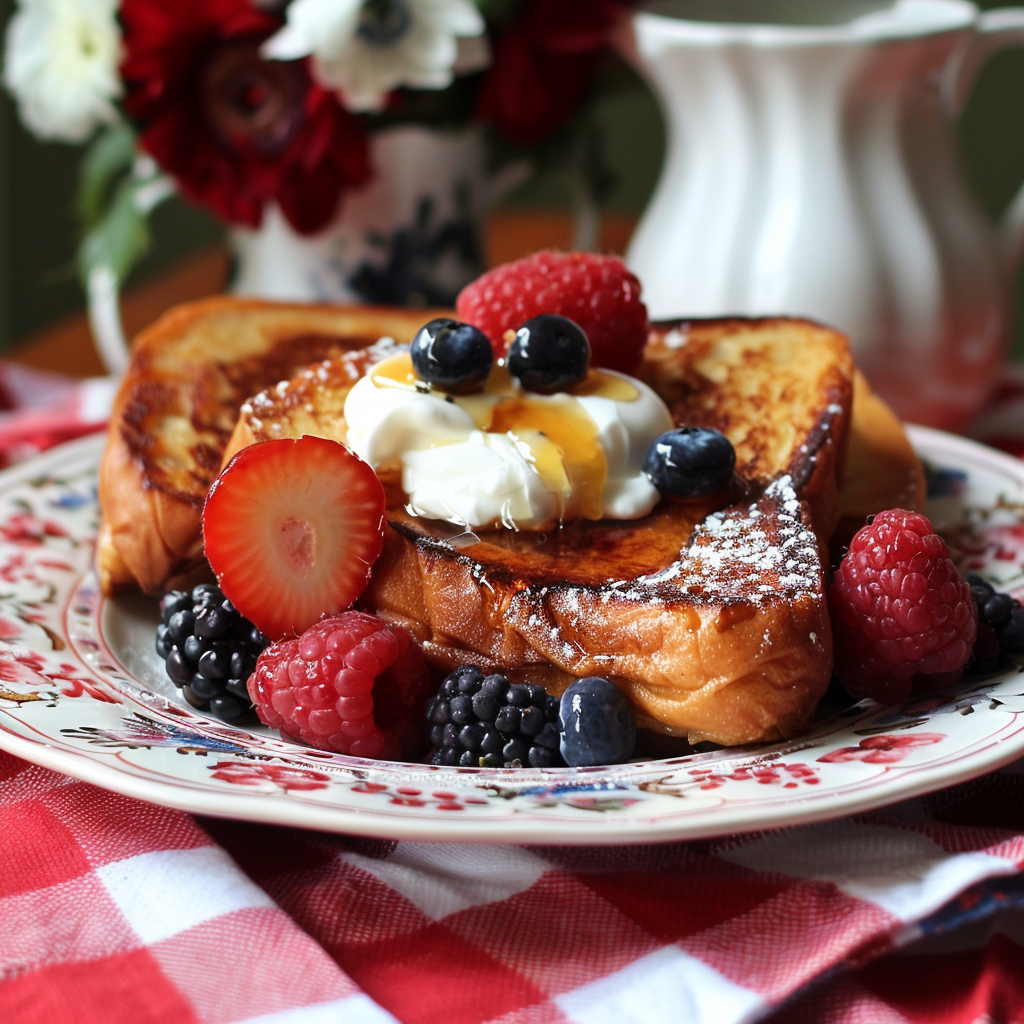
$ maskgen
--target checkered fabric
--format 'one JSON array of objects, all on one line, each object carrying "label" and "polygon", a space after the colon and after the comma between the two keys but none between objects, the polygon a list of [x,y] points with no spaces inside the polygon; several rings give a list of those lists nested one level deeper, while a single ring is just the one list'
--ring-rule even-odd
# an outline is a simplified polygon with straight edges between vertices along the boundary
[{"label": "checkered fabric", "polygon": [[821,825],[694,843],[588,849],[398,843],[359,840],[249,823],[203,820],[115,795],[0,754],[0,1016],[4,1024],[165,1024],[293,1024],[483,1024],[729,1024],[747,1021],[948,1024],[1024,1021],[1024,776],[1008,771],[885,812]]},{"label": "checkered fabric", "polygon": [[[878,813],[810,826],[701,842],[609,848],[536,848],[375,842],[263,825],[196,818],[101,790],[0,753],[0,1024],[235,1024],[482,1024],[728,1024],[763,1020],[777,1024],[1024,1024],[1024,764]],[[0,396],[12,412],[0,414],[0,456],[13,457],[84,431],[102,419],[102,388],[43,393],[0,363]],[[1020,443],[998,412],[1024,400],[1024,384],[1011,381],[989,419],[986,436]],[[19,419],[18,380],[41,407]],[[61,413],[46,424],[46,405]]]}]

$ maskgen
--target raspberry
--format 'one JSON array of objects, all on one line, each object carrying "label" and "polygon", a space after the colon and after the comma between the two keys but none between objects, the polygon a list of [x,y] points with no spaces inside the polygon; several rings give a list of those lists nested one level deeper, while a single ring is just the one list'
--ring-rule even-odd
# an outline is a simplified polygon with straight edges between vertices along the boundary
[{"label": "raspberry", "polygon": [[456,300],[459,318],[479,328],[490,340],[497,357],[504,356],[507,346],[504,333],[517,330],[525,321],[540,314],[555,313],[575,321],[589,337],[593,365],[633,374],[639,366],[648,332],[647,310],[641,299],[641,285],[620,258],[580,252],[562,253],[543,251],[526,258],[494,268],[463,289]]},{"label": "raspberry", "polygon": [[881,513],[857,533],[834,576],[830,597],[836,654],[836,671],[848,692],[858,698],[867,696],[888,704],[907,699],[916,680],[920,686],[945,683],[957,678],[969,659],[976,635],[977,616],[969,584],[959,576],[946,545],[925,516],[900,509]]},{"label": "raspberry", "polygon": [[276,642],[262,653],[248,682],[248,691],[262,722],[312,747],[366,758],[407,759],[420,754],[423,744],[422,714],[432,689],[422,654],[407,630],[362,612],[350,611],[323,619],[297,637]]}]

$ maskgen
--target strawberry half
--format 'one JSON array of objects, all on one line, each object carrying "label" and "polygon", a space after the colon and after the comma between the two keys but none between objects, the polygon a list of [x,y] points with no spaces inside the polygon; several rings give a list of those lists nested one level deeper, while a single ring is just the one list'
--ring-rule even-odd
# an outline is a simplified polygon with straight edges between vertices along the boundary
[{"label": "strawberry half", "polygon": [[253,444],[236,454],[212,486],[204,507],[203,528],[206,555],[223,591],[241,613],[272,639],[301,633],[322,617],[345,610],[362,594],[383,544],[385,497],[383,487],[370,466],[337,441],[307,435],[296,439],[270,440]]}]

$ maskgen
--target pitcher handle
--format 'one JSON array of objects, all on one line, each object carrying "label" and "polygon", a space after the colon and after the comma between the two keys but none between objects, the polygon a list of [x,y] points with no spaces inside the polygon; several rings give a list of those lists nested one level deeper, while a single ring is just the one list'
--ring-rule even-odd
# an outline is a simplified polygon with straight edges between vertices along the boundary
[{"label": "pitcher handle", "polygon": [[[1024,7],[994,9],[981,13],[976,23],[977,34],[952,61],[943,84],[947,108],[953,117],[959,117],[966,106],[980,72],[992,56],[1007,49],[1024,46]],[[1024,256],[1024,184],[1022,184],[1003,216],[998,226],[1005,269],[1011,277],[1015,275]]]}]

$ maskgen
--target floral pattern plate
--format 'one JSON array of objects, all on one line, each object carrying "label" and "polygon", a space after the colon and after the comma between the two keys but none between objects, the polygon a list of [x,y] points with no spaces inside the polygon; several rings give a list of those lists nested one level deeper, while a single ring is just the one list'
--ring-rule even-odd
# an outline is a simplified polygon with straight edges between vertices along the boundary
[{"label": "floral pattern plate", "polygon": [[[764,747],[720,750],[595,769],[476,770],[369,761],[306,749],[264,730],[231,728],[189,708],[175,694],[152,647],[158,609],[150,599],[103,600],[91,567],[97,525],[96,472],[104,438],[94,436],[51,451],[0,475],[0,749],[129,796],[199,813],[390,838],[541,843],[607,843],[686,839],[810,822],[875,808],[983,774],[1024,755],[1024,670],[1014,664],[994,677],[972,680],[953,690],[891,708],[866,702],[825,714],[810,733],[793,741]],[[948,434],[914,428],[912,441],[931,468],[930,515],[947,537],[964,570],[982,571],[1003,589],[1024,596],[1024,463]]]}]

